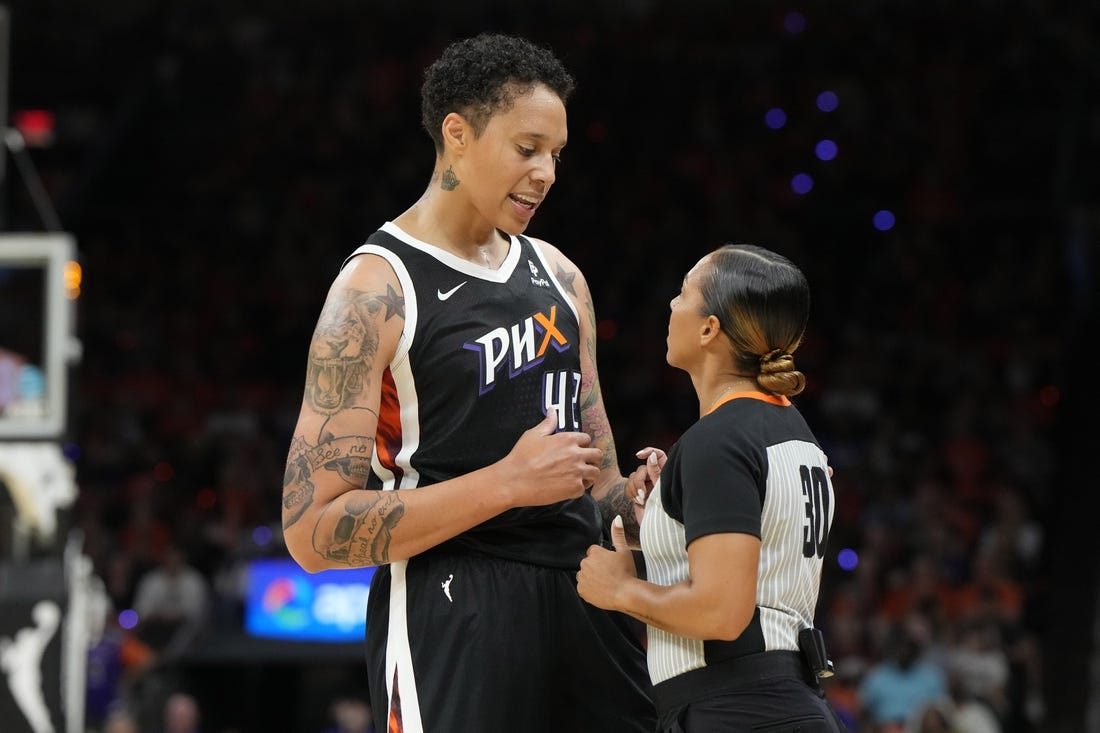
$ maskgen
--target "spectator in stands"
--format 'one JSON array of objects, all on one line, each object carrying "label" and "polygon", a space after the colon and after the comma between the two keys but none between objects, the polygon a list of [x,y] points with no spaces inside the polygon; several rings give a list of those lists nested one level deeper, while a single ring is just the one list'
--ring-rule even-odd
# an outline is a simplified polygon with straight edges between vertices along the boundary
[{"label": "spectator in stands", "polygon": [[119,708],[109,713],[103,722],[102,733],[142,733],[137,718],[132,712],[125,708]]},{"label": "spectator in stands", "polygon": [[189,564],[181,548],[172,544],[163,553],[160,564],[141,577],[136,586],[134,608],[138,616],[137,634],[162,659],[179,656],[204,630],[209,608],[209,593],[206,579],[200,572]]},{"label": "spectator in stands", "polygon": [[947,696],[948,689],[945,671],[938,663],[925,658],[924,654],[931,640],[929,622],[918,614],[911,615],[895,626],[887,641],[886,656],[871,665],[866,672],[858,689],[861,722],[869,726],[868,733],[901,733],[912,717],[926,704]]},{"label": "spectator in stands", "polygon": [[368,700],[362,696],[348,693],[337,695],[330,705],[329,710],[331,725],[324,729],[323,733],[375,733],[376,729],[373,724],[372,713]]},{"label": "spectator in stands", "polygon": [[201,733],[201,712],[198,700],[187,692],[173,692],[165,701],[163,713],[163,733]]}]

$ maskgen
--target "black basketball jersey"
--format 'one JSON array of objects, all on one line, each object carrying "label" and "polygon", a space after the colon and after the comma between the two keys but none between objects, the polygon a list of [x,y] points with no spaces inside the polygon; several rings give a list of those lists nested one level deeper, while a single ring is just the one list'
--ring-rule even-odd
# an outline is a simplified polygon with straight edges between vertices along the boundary
[{"label": "black basketball jersey", "polygon": [[[405,324],[397,352],[384,374],[370,488],[399,489],[430,485],[474,471],[505,457],[523,432],[541,421],[550,407],[558,408],[559,430],[580,430],[580,333],[577,313],[538,247],[526,237],[510,237],[509,253],[496,271],[473,263],[412,237],[388,221],[347,259],[367,252],[387,259],[401,283],[405,304]],[[441,545],[440,549],[473,551],[556,567],[577,567],[589,544],[599,541],[602,523],[596,502],[588,496],[547,506],[512,509]]]}]

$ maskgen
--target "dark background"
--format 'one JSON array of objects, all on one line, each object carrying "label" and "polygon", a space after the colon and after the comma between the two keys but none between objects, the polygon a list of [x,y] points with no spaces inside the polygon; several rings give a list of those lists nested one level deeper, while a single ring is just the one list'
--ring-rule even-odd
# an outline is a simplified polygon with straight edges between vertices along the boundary
[{"label": "dark background", "polygon": [[[64,228],[76,235],[85,276],[76,323],[84,358],[75,366],[68,454],[76,460],[81,496],[72,515],[118,609],[128,607],[136,581],[168,543],[182,546],[216,591],[221,627],[233,629],[239,604],[230,579],[249,557],[284,553],[278,539],[261,541],[255,527],[277,528],[283,464],[299,404],[309,337],[328,285],[344,257],[383,221],[402,212],[426,186],[434,152],[419,124],[419,74],[449,40],[484,30],[514,31],[555,49],[579,81],[569,108],[570,138],[553,192],[528,231],[560,246],[586,273],[597,305],[601,382],[625,471],[642,445],[668,446],[698,413],[689,381],[663,364],[667,306],[684,272],[703,254],[726,241],[755,242],[786,254],[805,269],[815,297],[809,336],[795,357],[810,386],[798,400],[830,456],[838,499],[819,619],[852,680],[886,653],[884,641],[912,610],[936,617],[937,639],[950,648],[968,622],[965,611],[946,612],[919,592],[929,580],[941,598],[984,592],[987,555],[998,569],[991,618],[1014,671],[1005,731],[1084,731],[1095,620],[1097,487],[1082,458],[1096,433],[1090,344],[1097,333],[1094,292],[1100,213],[1100,66],[1097,5],[1044,2],[636,2],[460,3],[32,0],[11,3],[10,111],[45,108],[57,114],[54,142],[30,152]],[[280,721],[314,731],[329,662],[309,674],[300,659],[267,664],[246,659],[183,675],[203,701],[209,729],[278,730]],[[3,197],[5,229],[28,232],[44,224],[10,161]],[[859,553],[859,569],[846,572],[835,559],[844,547]],[[790,185],[797,172],[813,176],[813,190],[799,196]],[[824,113],[814,102],[825,89],[838,94],[838,108]],[[242,681],[242,697],[227,699],[218,675]],[[834,161],[814,157],[821,138],[838,144]],[[882,208],[897,218],[888,232],[871,225]],[[770,130],[764,113],[784,108],[786,125]],[[1010,519],[1005,496],[1017,498],[1024,519]]]}]

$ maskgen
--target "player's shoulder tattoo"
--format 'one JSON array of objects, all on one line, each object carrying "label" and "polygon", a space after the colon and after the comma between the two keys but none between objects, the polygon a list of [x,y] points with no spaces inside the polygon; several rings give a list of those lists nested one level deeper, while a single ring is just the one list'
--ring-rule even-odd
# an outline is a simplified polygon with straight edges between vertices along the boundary
[{"label": "player's shoulder tattoo", "polygon": [[570,294],[576,298],[577,292],[574,283],[577,277],[578,272],[575,268],[571,269],[567,269],[561,262],[555,263],[555,276],[562,287]]},{"label": "player's shoulder tattoo", "polygon": [[405,318],[405,299],[387,282],[385,292],[356,290],[350,288],[334,291],[322,310],[310,345],[307,370],[306,398],[310,406],[320,414],[331,415],[354,405],[365,386],[377,355],[381,338],[381,326],[392,318]]}]

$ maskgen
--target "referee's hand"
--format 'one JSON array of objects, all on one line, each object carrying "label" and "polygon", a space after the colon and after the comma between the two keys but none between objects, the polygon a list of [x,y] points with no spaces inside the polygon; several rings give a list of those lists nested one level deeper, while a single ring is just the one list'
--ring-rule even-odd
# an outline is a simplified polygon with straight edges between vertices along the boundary
[{"label": "referee's hand", "polygon": [[590,546],[577,574],[577,589],[582,598],[593,605],[608,610],[623,610],[617,606],[616,599],[621,588],[627,583],[636,578],[636,568],[633,555],[628,546],[621,516],[616,516],[611,525],[611,536],[615,551],[609,550],[598,545]]},{"label": "referee's hand", "polygon": [[667,459],[665,452],[657,448],[647,447],[636,452],[636,457],[644,462],[630,474],[624,490],[627,498],[631,499],[638,505],[643,507],[658,480]]}]

